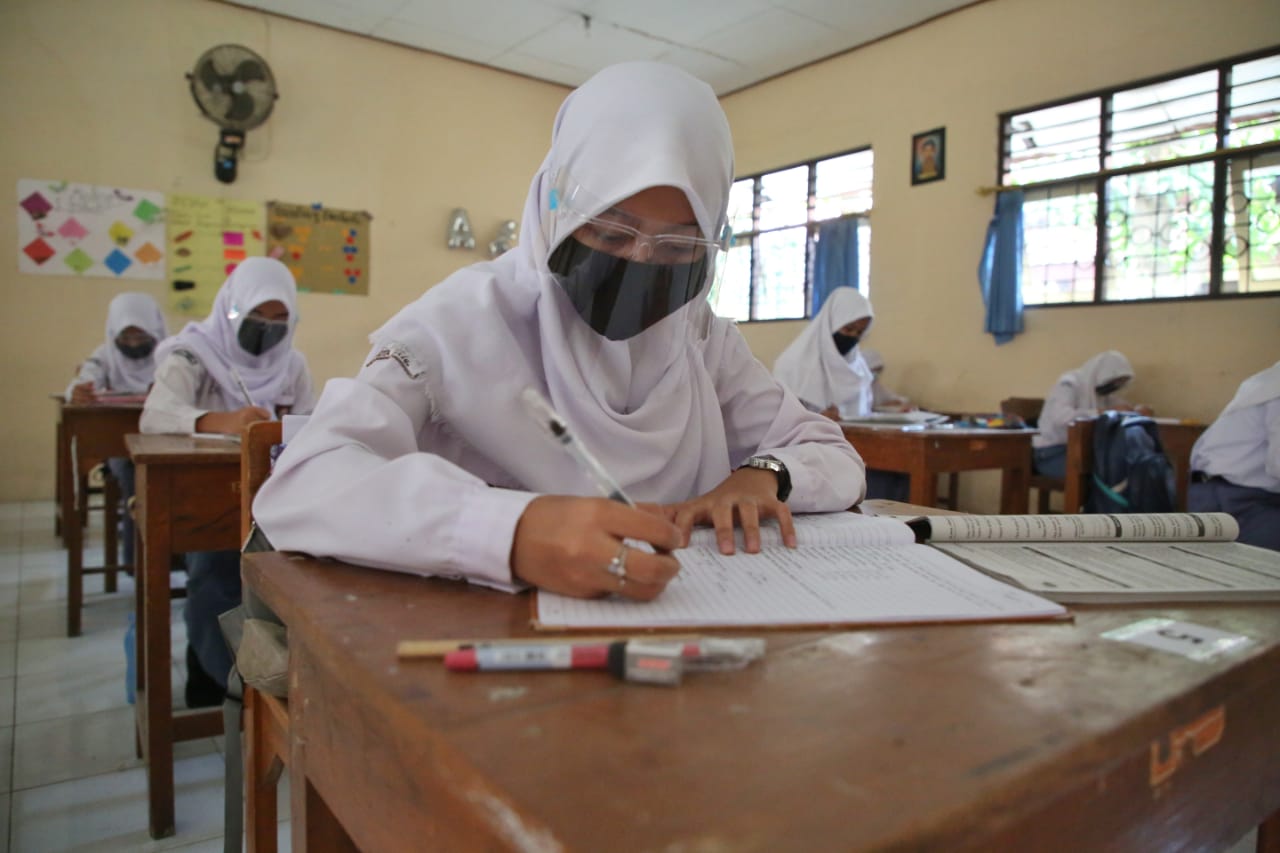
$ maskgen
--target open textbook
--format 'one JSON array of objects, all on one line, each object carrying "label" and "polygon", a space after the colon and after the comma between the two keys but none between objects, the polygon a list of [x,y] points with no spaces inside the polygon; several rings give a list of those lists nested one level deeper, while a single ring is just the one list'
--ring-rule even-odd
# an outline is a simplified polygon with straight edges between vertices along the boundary
[{"label": "open textbook", "polygon": [[1238,524],[1227,514],[1186,514],[870,517],[848,512],[795,517],[799,548],[785,549],[775,523],[761,526],[762,554],[720,555],[712,530],[696,530],[688,548],[677,552],[683,570],[655,602],[640,603],[618,598],[579,600],[542,592],[536,596],[536,621],[542,628],[610,628],[843,625],[1053,618],[1065,612],[1052,602],[1122,602],[1280,600],[1280,554],[1236,543]]}]

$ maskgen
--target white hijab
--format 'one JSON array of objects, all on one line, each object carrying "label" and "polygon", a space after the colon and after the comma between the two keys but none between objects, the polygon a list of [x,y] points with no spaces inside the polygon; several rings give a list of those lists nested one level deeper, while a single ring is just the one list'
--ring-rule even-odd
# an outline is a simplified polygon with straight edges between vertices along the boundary
[{"label": "white hijab", "polygon": [[635,499],[666,502],[684,500],[713,488],[730,473],[725,426],[708,364],[715,364],[732,326],[712,315],[705,298],[708,281],[699,297],[628,341],[610,341],[589,329],[547,269],[552,221],[548,204],[551,176],[565,169],[600,203],[600,212],[642,190],[668,185],[684,191],[704,234],[715,235],[723,227],[733,169],[732,143],[726,118],[710,86],[674,67],[653,62],[628,62],[605,68],[568,96],[555,118],[550,151],[533,179],[524,208],[520,244],[495,261],[468,266],[431,289],[370,336],[375,346],[405,346],[424,366],[437,417],[531,491],[595,494],[561,449],[550,442],[525,440],[539,431],[518,398],[530,385],[543,393],[580,439]]},{"label": "white hijab", "polygon": [[1267,403],[1280,397],[1280,361],[1276,364],[1250,377],[1243,382],[1235,395],[1225,408],[1219,417],[1230,412]]},{"label": "white hijab", "polygon": [[1098,396],[1095,388],[1122,377],[1128,377],[1131,381],[1134,376],[1133,368],[1127,358],[1120,351],[1108,350],[1094,356],[1078,369],[1063,374],[1058,380],[1059,384],[1066,384],[1072,387],[1074,396],[1073,404],[1075,408],[1099,408],[1104,399]]},{"label": "white hijab", "polygon": [[853,287],[838,287],[830,293],[816,317],[778,358],[774,367],[774,376],[805,403],[824,409],[835,405],[844,417],[864,415],[871,413],[874,377],[858,345],[844,355],[839,354],[833,339],[834,333],[847,324],[863,318],[874,318],[870,301]]},{"label": "white hijab", "polygon": [[145,293],[127,292],[114,297],[109,306],[106,323],[106,342],[103,348],[107,388],[114,391],[146,392],[152,383],[156,364],[155,350],[145,358],[135,359],[126,357],[116,346],[116,338],[127,328],[131,326],[141,329],[154,338],[157,344],[168,335],[163,313],[154,298]]},{"label": "white hijab", "polygon": [[[255,404],[271,410],[278,404],[291,402],[293,380],[304,364],[302,356],[291,348],[297,325],[296,286],[291,272],[278,260],[262,257],[250,257],[240,263],[220,288],[209,316],[201,322],[189,322],[182,331],[159,346],[156,355],[158,362],[176,349],[187,349],[196,356],[228,400],[244,400],[235,377],[237,373],[244,382]],[[258,306],[269,301],[281,301],[289,310],[289,326],[286,338],[261,355],[252,355],[239,344],[238,333],[245,316]]]}]

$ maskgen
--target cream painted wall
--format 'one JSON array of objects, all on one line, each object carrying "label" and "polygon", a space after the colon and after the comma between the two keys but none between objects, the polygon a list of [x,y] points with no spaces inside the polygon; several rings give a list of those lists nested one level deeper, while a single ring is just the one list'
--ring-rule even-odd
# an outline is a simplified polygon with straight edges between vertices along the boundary
[{"label": "cream painted wall", "polygon": [[[1042,309],[1025,312],[1026,333],[1000,348],[982,331],[983,311],[975,270],[993,200],[974,191],[997,180],[998,113],[1280,44],[1280,5],[1274,0],[990,0],[897,36],[730,96],[723,102],[734,132],[738,174],[750,174],[870,143],[875,153],[871,294],[878,317],[868,342],[885,355],[887,385],[931,406],[948,410],[994,409],[1004,396],[1044,396],[1059,374],[1106,348],[1119,348],[1131,357],[1137,376],[1128,396],[1151,403],[1161,413],[1208,420],[1215,416],[1243,378],[1280,360],[1280,298]],[[947,128],[946,180],[911,188],[908,169],[911,134],[940,126]],[[744,324],[743,331],[757,356],[770,365],[803,323]],[[991,479],[966,478],[965,505],[972,509],[995,509]]]},{"label": "cream painted wall", "polygon": [[[392,313],[461,265],[483,259],[482,252],[447,251],[443,243],[450,209],[467,206],[481,246],[487,243],[501,220],[520,217],[529,180],[545,152],[555,111],[567,89],[208,0],[6,0],[0,4],[0,65],[10,101],[8,129],[0,137],[0,186],[14,188],[19,178],[59,179],[244,199],[293,201],[369,210],[374,214],[371,295],[367,298],[302,294],[298,346],[308,357],[317,383],[356,371],[367,350],[366,336]],[[0,501],[53,496],[53,405],[46,394],[64,389],[75,365],[102,341],[106,305],[117,292],[144,289],[164,301],[162,283],[21,275],[17,271],[14,206],[0,206],[5,274],[0,385],[13,408],[0,426]],[[250,133],[236,184],[223,186],[211,174],[217,128],[198,113],[183,76],[204,49],[224,41],[245,44],[268,59],[282,95],[268,124]],[[170,315],[171,332],[186,319]]]}]

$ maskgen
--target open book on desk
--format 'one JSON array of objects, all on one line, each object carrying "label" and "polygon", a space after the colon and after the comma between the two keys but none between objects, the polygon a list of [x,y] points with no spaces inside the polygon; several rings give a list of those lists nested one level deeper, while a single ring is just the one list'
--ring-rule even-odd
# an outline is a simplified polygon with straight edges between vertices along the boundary
[{"label": "open book on desk", "polygon": [[1096,603],[1280,601],[1280,553],[1235,542],[1239,529],[1234,517],[1220,513],[1179,514],[1000,516],[937,516],[911,520],[909,524],[941,550],[982,571],[1061,603]]},{"label": "open book on desk", "polygon": [[1060,618],[1067,612],[1060,605],[984,575],[936,549],[917,543],[915,531],[900,521],[845,512],[795,517],[799,548],[784,548],[776,523],[761,526],[762,553],[739,553],[728,556],[719,553],[713,530],[696,530],[688,548],[676,552],[682,570],[656,601],[644,603],[615,596],[587,601],[540,591],[535,595],[535,624],[542,629],[636,629],[666,627],[826,627],[917,623],[1005,621]]}]

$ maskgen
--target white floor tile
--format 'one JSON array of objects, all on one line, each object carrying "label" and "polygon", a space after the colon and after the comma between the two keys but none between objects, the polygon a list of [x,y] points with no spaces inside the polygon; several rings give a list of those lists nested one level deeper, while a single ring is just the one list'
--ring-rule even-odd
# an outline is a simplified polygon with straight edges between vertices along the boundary
[{"label": "white floor tile", "polygon": [[0,792],[8,793],[11,789],[14,737],[14,729],[10,727],[0,728]]},{"label": "white floor tile", "polygon": [[15,709],[15,678],[0,678],[0,727],[10,726],[14,725]]},{"label": "white floor tile", "polygon": [[76,666],[66,670],[20,675],[16,678],[16,700],[14,704],[14,718],[17,723],[29,723],[120,708],[127,705],[125,682],[125,666],[122,652],[119,666],[109,668]]},{"label": "white floor tile", "polygon": [[148,835],[145,772],[140,768],[89,777],[13,793],[11,815],[13,849],[57,853],[63,851],[104,853],[167,850],[189,846],[222,836],[223,764],[217,753],[175,761],[175,836],[154,842]]},{"label": "white floor tile", "polygon": [[[131,591],[122,591],[109,595],[100,594],[86,596],[81,612],[81,631],[83,636],[97,639],[99,635],[108,635],[122,638],[127,626],[128,614],[132,612],[134,598]],[[59,600],[20,605],[18,612],[18,637],[20,643],[30,640],[66,638],[67,607],[66,600]]]},{"label": "white floor tile", "polygon": [[8,853],[10,846],[10,806],[11,798],[9,794],[4,794],[0,796],[0,853]]},{"label": "white floor tile", "polygon": [[20,519],[24,512],[24,503],[17,501],[7,501],[5,502],[0,502],[0,518],[6,519],[15,518]]},{"label": "white floor tile", "polygon": [[[83,777],[115,772],[142,766],[142,761],[136,757],[134,731],[134,709],[128,708],[20,725],[14,731],[14,742],[12,786],[16,791]],[[175,755],[180,758],[212,754],[217,751],[213,738],[202,739],[175,744]]]},{"label": "white floor tile", "polygon": [[[16,676],[16,662],[18,645],[15,643],[6,642],[0,644],[0,678],[6,678]],[[0,625],[5,624],[3,619],[0,617]],[[16,620],[14,623],[16,632]],[[1,637],[4,632],[0,632]]]},{"label": "white floor tile", "polygon": [[[127,626],[123,618],[114,632],[101,631],[93,633],[91,642],[84,637],[69,638],[64,636],[33,638],[24,638],[18,648],[16,664],[16,675],[29,675],[48,672],[64,672],[72,668],[89,669],[114,669],[124,673],[126,662],[123,640]],[[58,614],[65,619],[65,610]]]},{"label": "white floor tile", "polygon": [[[222,853],[224,837],[219,837],[172,849],[177,853]],[[291,853],[291,822],[286,820],[280,822],[277,826],[277,850],[281,853]]]}]

